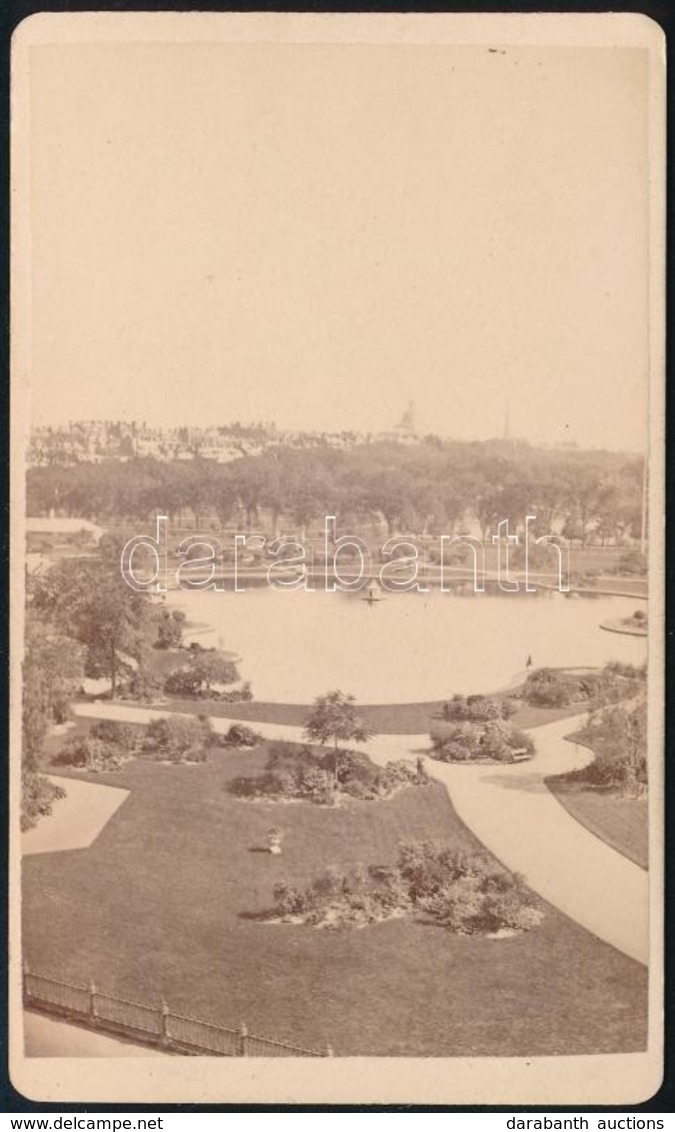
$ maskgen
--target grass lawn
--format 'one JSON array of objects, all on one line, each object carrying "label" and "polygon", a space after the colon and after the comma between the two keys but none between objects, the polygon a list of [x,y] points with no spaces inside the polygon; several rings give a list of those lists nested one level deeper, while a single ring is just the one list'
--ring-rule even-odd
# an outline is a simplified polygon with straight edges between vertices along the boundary
[{"label": "grass lawn", "polygon": [[580,783],[567,780],[565,776],[555,776],[545,780],[547,786],[557,799],[574,818],[591,832],[644,869],[648,869],[648,813],[646,800],[619,796],[611,792],[588,787]]},{"label": "grass lawn", "polygon": [[[546,785],[568,812],[592,833],[644,869],[648,869],[649,820],[647,798],[624,796],[614,791],[585,783],[582,773],[553,776],[545,780]],[[589,746],[582,731],[569,737],[572,741]]]},{"label": "grass lawn", "polygon": [[[331,931],[262,922],[255,918],[271,906],[273,885],[280,878],[302,886],[327,864],[383,863],[393,860],[400,838],[434,838],[472,849],[479,844],[458,819],[441,785],[406,789],[384,803],[351,802],[336,810],[305,804],[245,803],[227,793],[227,780],[243,773],[259,773],[267,759],[264,747],[249,755],[214,751],[207,764],[168,767],[137,760],[113,776],[92,776],[90,780],[128,788],[132,792],[89,849],[33,856],[24,861],[23,936],[26,959],[35,970],[78,982],[93,981],[102,988],[139,1001],[166,1001],[175,1009],[235,1027],[244,1020],[252,1031],[316,1048],[330,1041],[338,1055],[524,1056],[638,1051],[645,1048],[647,971],[550,907],[541,925],[525,935],[503,940],[454,937],[441,928],[407,920],[391,921],[360,930]],[[284,831],[284,853],[276,858],[265,852],[267,828],[274,823]]]},{"label": "grass lawn", "polygon": [[[228,702],[216,700],[183,698],[169,696],[151,705],[136,705],[134,701],[126,701],[131,706],[150,706],[154,709],[168,713],[207,714],[212,717],[302,727],[313,705],[257,701]],[[358,704],[358,712],[372,732],[376,734],[428,734],[440,718],[446,700],[392,704]],[[511,718],[512,726],[519,729],[529,729],[587,712],[589,708],[588,701],[550,708],[530,705],[515,696],[522,691],[522,686],[488,694],[495,700],[508,700],[518,708]],[[149,654],[149,669],[154,676],[163,681],[172,671],[187,664],[191,654],[185,650],[164,650],[150,649]]]},{"label": "grass lawn", "polygon": [[[302,705],[254,701],[237,703],[171,698],[161,705],[161,710],[195,713],[205,713],[215,718],[229,718],[295,726],[303,726],[306,719],[312,708],[312,704]],[[443,702],[391,705],[358,705],[358,713],[372,730],[379,734],[417,734],[428,733],[434,722],[434,713],[439,712]]]},{"label": "grass lawn", "polygon": [[[147,707],[165,713],[206,714],[214,718],[237,719],[242,721],[302,726],[312,708],[311,704],[302,705],[260,701],[227,702],[205,699],[186,699],[168,697],[156,703],[144,704],[133,701],[118,701],[132,707]],[[441,711],[446,700],[384,705],[357,705],[358,713],[375,734],[428,734],[433,726],[441,720]],[[529,705],[520,700],[514,700],[517,710],[511,719],[512,726],[521,729],[528,729],[587,712],[589,706],[587,702],[552,708]],[[176,653],[160,654],[159,664],[170,670],[176,666]],[[495,693],[491,698],[502,699],[507,697]],[[90,701],[105,697],[84,697]]]},{"label": "grass lawn", "polygon": [[[200,714],[205,713],[215,718],[227,718],[266,723],[302,726],[313,706],[255,701],[236,703],[214,701],[170,698],[159,706],[157,710]],[[444,701],[386,705],[358,705],[358,713],[375,734],[427,734],[439,720]],[[546,708],[527,705],[521,701],[515,701],[518,709],[511,721],[516,728],[531,728],[588,711],[588,703],[576,704],[561,708]],[[504,699],[499,695],[494,695],[494,699]]]},{"label": "grass lawn", "polygon": [[559,720],[581,715],[589,711],[589,705],[588,701],[577,702],[563,707],[544,707],[536,705],[530,705],[522,701],[516,701],[518,709],[509,722],[518,729],[532,729]]}]

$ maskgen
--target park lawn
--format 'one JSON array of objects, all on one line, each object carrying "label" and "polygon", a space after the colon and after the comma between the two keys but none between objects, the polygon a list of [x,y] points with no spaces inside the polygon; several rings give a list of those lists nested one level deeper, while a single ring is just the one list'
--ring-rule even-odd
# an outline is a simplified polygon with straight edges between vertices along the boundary
[{"label": "park lawn", "polygon": [[[180,699],[171,697],[157,706],[157,710],[195,714],[205,713],[214,718],[237,719],[251,722],[254,727],[256,722],[302,727],[312,708],[311,704],[303,705],[255,701],[230,703],[211,700]],[[439,722],[445,701],[382,705],[358,705],[358,713],[373,733],[380,734],[427,734]],[[588,711],[588,702],[579,703],[560,708],[547,708],[528,705],[520,700],[513,700],[518,710],[511,720],[514,727],[524,729],[536,727]],[[497,693],[491,698],[498,699],[509,698]]]},{"label": "park lawn", "polygon": [[601,790],[570,779],[565,775],[549,777],[545,781],[546,785],[569,814],[592,833],[644,869],[648,869],[648,808],[646,798],[625,797],[608,790]]},{"label": "park lawn", "polygon": [[[213,751],[206,764],[165,766],[138,759],[116,774],[88,778],[129,789],[131,793],[89,849],[32,856],[24,861],[23,938],[26,959],[34,970],[83,984],[92,979],[102,989],[137,1001],[167,1001],[172,1009],[237,1027],[244,1020],[251,1031],[319,1049],[329,1041],[338,1055],[520,1056],[628,1052],[646,1048],[646,970],[548,906],[543,924],[524,935],[503,939],[460,938],[429,924],[400,919],[357,930],[318,930],[307,926],[263,923],[259,916],[271,907],[273,883],[281,879],[303,886],[323,867],[392,862],[400,838],[433,838],[472,850],[480,845],[458,819],[441,785],[405,789],[385,802],[349,802],[336,810],[308,804],[249,803],[237,800],[225,787],[233,776],[261,771],[266,759],[265,747],[247,755]],[[284,832],[284,851],[279,858],[265,852],[267,828],[274,823]]]},{"label": "park lawn", "polygon": [[[569,774],[553,776],[545,780],[547,787],[571,815],[591,832],[644,869],[648,869],[649,816],[646,796],[639,798],[623,795],[614,790],[598,786],[584,781],[584,770]],[[588,733],[582,730],[568,737],[572,742],[579,743],[594,749],[588,740]],[[608,741],[597,734],[593,741],[598,747]]]},{"label": "park lawn", "polygon": [[[206,714],[213,718],[235,719],[250,722],[254,727],[256,722],[302,727],[313,705],[292,704],[258,701],[227,702],[207,699],[185,699],[169,696],[151,704],[145,704],[134,701],[121,701],[132,707],[149,707],[163,713]],[[358,714],[374,734],[403,734],[420,735],[427,734],[439,722],[445,701],[432,701],[387,705],[357,705]],[[552,708],[529,705],[518,699],[513,699],[518,711],[511,718],[512,726],[521,729],[529,729],[587,712],[590,707],[587,702]],[[168,670],[176,666],[176,653],[160,654],[160,664],[166,665]],[[491,698],[498,699],[511,698],[494,692]]]},{"label": "park lawn", "polygon": [[[170,697],[161,706],[161,710],[191,713],[205,713],[214,718],[237,719],[251,722],[254,727],[256,722],[302,727],[314,705],[291,704],[254,701],[231,703],[213,700],[201,700],[181,699]],[[442,702],[392,705],[358,705],[358,714],[372,731],[379,734],[427,734],[434,722],[434,713],[441,712]]]},{"label": "park lawn", "polygon": [[517,710],[510,720],[511,725],[518,729],[533,729],[560,720],[589,713],[590,706],[588,701],[577,702],[561,707],[545,707],[537,705],[532,705],[520,700],[515,700]]}]

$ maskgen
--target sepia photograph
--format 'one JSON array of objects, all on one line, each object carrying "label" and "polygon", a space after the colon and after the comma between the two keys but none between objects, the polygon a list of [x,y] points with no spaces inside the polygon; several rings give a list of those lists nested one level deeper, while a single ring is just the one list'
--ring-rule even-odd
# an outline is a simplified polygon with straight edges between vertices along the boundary
[{"label": "sepia photograph", "polygon": [[68,13],[30,17],[14,33],[12,76],[12,608],[11,1077],[18,1092],[40,1101],[634,1104],[656,1092],[662,1073],[663,484],[664,44],[659,26],[642,16],[530,16]]}]

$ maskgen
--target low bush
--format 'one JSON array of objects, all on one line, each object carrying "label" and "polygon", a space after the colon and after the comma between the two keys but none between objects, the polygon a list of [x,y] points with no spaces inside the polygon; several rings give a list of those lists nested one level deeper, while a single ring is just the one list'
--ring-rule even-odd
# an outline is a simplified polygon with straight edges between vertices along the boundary
[{"label": "low bush", "polygon": [[64,766],[92,772],[109,772],[119,770],[125,758],[129,757],[128,752],[122,749],[115,744],[95,737],[91,731],[89,734],[72,736],[55,756],[51,762],[56,766]]},{"label": "low bush", "polygon": [[635,706],[625,707],[618,705],[608,707],[590,717],[588,727],[578,736],[593,749],[595,757],[587,766],[567,777],[572,780],[583,782],[589,786],[622,794],[642,795],[647,790],[647,703],[643,700]]},{"label": "low bush", "polygon": [[483,721],[507,719],[518,709],[509,700],[500,700],[478,694],[465,697],[456,694],[452,700],[444,704],[440,714],[444,721]]},{"label": "low bush", "polygon": [[135,728],[128,724],[112,720],[100,720],[92,726],[89,733],[91,737],[118,748],[123,751],[130,752],[136,747],[137,732]]},{"label": "low bush", "polygon": [[523,693],[524,700],[531,705],[549,707],[555,707],[568,706],[576,689],[576,684],[555,671],[547,668],[542,668],[531,673],[527,676]]},{"label": "low bush", "polygon": [[440,724],[433,727],[430,734],[433,756],[442,761],[465,761],[480,758],[480,744],[482,728],[465,722],[452,724]]},{"label": "low bush", "polygon": [[536,748],[535,743],[531,735],[520,729],[512,729],[507,730],[506,737],[506,742],[511,751],[511,757],[517,756],[531,758],[536,752]]},{"label": "low bush", "polygon": [[439,724],[431,730],[432,757],[445,762],[460,762],[487,759],[504,762],[510,762],[517,758],[531,758],[535,752],[534,742],[527,733],[508,727],[503,720],[480,723]]},{"label": "low bush", "polygon": [[229,781],[228,790],[241,798],[299,799],[322,803],[331,802],[333,793],[331,775],[327,766],[323,766],[324,760],[317,756],[307,746],[286,742],[279,742],[271,745],[265,770],[260,774],[253,776],[241,776]]},{"label": "low bush", "polygon": [[244,724],[237,723],[233,723],[229,728],[226,734],[221,737],[221,745],[225,747],[244,748],[253,748],[263,741],[263,737],[252,728]]},{"label": "low bush", "polygon": [[536,670],[528,675],[523,691],[523,698],[528,704],[547,707],[561,707],[578,703],[599,705],[614,702],[629,697],[637,692],[644,678],[642,671],[629,665],[624,666],[614,663],[596,671],[580,673],[544,668]]},{"label": "low bush", "polygon": [[365,867],[361,864],[344,873],[334,868],[326,869],[303,890],[282,882],[274,887],[275,913],[280,919],[327,927],[360,926],[400,915],[416,915],[431,919],[455,934],[494,934],[502,931],[521,932],[535,927],[542,918],[541,910],[525,887],[522,877],[503,868],[481,853],[467,853],[433,842],[401,842],[395,865]]},{"label": "low bush", "polygon": [[163,694],[163,684],[158,678],[144,668],[140,668],[133,673],[125,686],[119,692],[120,698],[133,700],[148,703],[156,702]]},{"label": "low bush", "polygon": [[148,725],[142,746],[144,751],[152,753],[158,758],[177,763],[182,762],[202,762],[206,760],[210,748],[214,743],[214,736],[211,723],[206,716],[190,717],[183,717],[176,714],[154,720]]},{"label": "low bush", "polygon": [[271,745],[265,772],[256,776],[241,776],[231,781],[228,789],[239,797],[248,798],[289,799],[304,800],[319,804],[333,804],[339,795],[370,801],[388,797],[401,787],[407,785],[424,785],[428,780],[422,764],[415,766],[402,760],[392,761],[380,769],[364,754],[352,751],[340,751],[336,771],[334,753],[319,753],[304,745],[281,741]]},{"label": "low bush", "polygon": [[22,778],[21,811],[20,820],[21,831],[26,831],[34,827],[42,816],[51,815],[54,802],[66,796],[66,791],[60,786],[53,783],[44,776],[32,771],[23,771]]}]

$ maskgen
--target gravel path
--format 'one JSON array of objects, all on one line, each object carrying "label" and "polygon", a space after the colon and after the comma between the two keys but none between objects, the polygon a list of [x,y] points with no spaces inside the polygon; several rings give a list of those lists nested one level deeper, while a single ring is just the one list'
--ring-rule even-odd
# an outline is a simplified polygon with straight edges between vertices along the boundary
[{"label": "gravel path", "polygon": [[158,1050],[124,1041],[30,1011],[24,1011],[24,1045],[26,1057],[162,1057],[168,1056]]},{"label": "gravel path", "polygon": [[40,853],[86,848],[92,843],[129,794],[128,790],[86,782],[78,779],[48,776],[51,782],[64,788],[67,792],[66,797],[54,802],[52,814],[41,819],[35,827],[22,834],[21,847],[23,856]]}]

